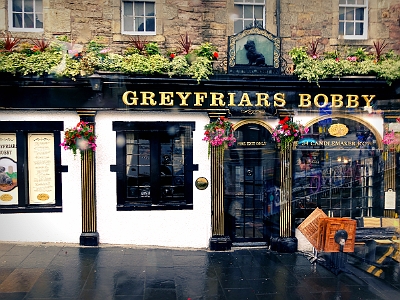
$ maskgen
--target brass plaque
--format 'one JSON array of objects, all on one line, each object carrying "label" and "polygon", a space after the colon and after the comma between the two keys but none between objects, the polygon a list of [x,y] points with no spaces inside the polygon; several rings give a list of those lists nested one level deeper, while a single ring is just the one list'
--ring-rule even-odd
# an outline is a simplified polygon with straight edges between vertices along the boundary
[{"label": "brass plaque", "polygon": [[0,196],[0,200],[5,201],[11,201],[13,199],[12,195],[8,194],[3,194]]},{"label": "brass plaque", "polygon": [[195,184],[196,188],[200,190],[205,190],[208,186],[208,180],[204,177],[200,177],[196,179]]},{"label": "brass plaque", "polygon": [[341,137],[347,135],[348,131],[349,131],[348,127],[344,124],[334,124],[329,127],[328,131],[330,134],[331,135],[337,137]]}]

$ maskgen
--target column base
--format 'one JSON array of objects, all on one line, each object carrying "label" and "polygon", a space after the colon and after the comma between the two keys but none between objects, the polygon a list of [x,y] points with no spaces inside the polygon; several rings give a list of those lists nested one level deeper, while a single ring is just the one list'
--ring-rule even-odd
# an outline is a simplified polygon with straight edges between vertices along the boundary
[{"label": "column base", "polygon": [[271,239],[271,249],[272,251],[276,251],[282,253],[293,253],[297,251],[298,245],[298,241],[296,237],[274,237],[272,238]]},{"label": "column base", "polygon": [[80,245],[83,246],[98,246],[99,244],[99,233],[97,232],[91,232],[89,233],[81,233],[80,240]]},{"label": "column base", "polygon": [[226,251],[231,250],[232,244],[232,242],[229,236],[214,236],[210,238],[210,244],[209,246],[210,250],[215,251]]}]

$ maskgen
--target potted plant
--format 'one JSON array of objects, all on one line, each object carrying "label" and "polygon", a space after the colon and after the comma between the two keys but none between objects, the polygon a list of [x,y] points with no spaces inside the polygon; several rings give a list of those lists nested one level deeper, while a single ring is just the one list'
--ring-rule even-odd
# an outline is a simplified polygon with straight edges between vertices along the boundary
[{"label": "potted plant", "polygon": [[72,150],[75,157],[79,149],[82,158],[84,152],[87,151],[90,155],[95,151],[97,146],[96,143],[96,135],[94,134],[93,127],[89,125],[84,121],[80,121],[75,127],[67,129],[64,136],[64,141],[59,145],[66,150]]},{"label": "potted plant", "polygon": [[300,140],[302,134],[307,133],[309,129],[305,127],[298,122],[293,122],[287,115],[284,119],[280,120],[278,124],[275,128],[272,133],[272,139],[280,145],[281,150],[285,150],[288,146],[296,141]]},{"label": "potted plant", "polygon": [[221,149],[231,146],[237,141],[233,134],[233,124],[225,117],[221,116],[215,121],[208,124],[204,127],[205,131],[203,140],[208,142],[208,155],[210,155],[211,149],[213,147],[221,147]]}]

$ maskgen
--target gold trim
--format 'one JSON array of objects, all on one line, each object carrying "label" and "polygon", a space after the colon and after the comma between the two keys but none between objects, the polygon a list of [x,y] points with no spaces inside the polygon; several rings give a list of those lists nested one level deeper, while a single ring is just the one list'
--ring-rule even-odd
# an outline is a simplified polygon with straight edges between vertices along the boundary
[{"label": "gold trim", "polygon": [[257,119],[245,119],[238,122],[233,125],[234,130],[236,130],[240,127],[244,125],[251,124],[255,124],[260,125],[267,129],[271,134],[273,130],[273,128],[264,121]]},{"label": "gold trim", "polygon": [[360,123],[367,127],[374,135],[376,139],[377,143],[378,149],[382,150],[383,148],[382,137],[380,133],[376,130],[374,126],[373,126],[368,122],[356,116],[352,116],[345,114],[332,114],[330,115],[320,116],[315,118],[311,120],[305,124],[305,127],[309,127],[314,124],[322,120],[333,118],[342,118],[352,120]]}]

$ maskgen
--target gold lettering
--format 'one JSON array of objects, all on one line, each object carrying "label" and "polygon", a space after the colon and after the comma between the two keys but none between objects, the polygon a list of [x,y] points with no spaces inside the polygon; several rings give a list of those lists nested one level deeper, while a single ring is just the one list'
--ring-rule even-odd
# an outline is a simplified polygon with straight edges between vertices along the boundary
[{"label": "gold lettering", "polygon": [[[262,106],[269,107],[270,105],[269,100],[268,102],[269,96],[267,93],[256,93],[257,98],[257,102],[256,106]],[[265,104],[262,104],[263,103]]]},{"label": "gold lettering", "polygon": [[[123,94],[122,99],[124,104],[127,105],[137,105],[138,98],[136,96],[136,91],[127,91]],[[134,97],[129,97],[131,95]]]},{"label": "gold lettering", "polygon": [[202,106],[202,105],[204,101],[206,97],[207,99],[207,93],[203,92],[196,92],[194,93],[195,95],[195,102],[194,106]]},{"label": "gold lettering", "polygon": [[332,108],[338,108],[343,107],[343,100],[342,102],[343,96],[339,94],[331,94],[332,100]]},{"label": "gold lettering", "polygon": [[[324,94],[317,94],[314,98],[314,105],[319,108],[322,108],[327,106],[328,102],[328,97]],[[321,96],[324,100],[324,101],[322,105],[319,103],[319,99]]]},{"label": "gold lettering", "polygon": [[[154,106],[158,103],[154,100],[155,94],[152,92],[140,92],[142,95],[142,102],[139,104],[145,106],[152,105],[150,106]],[[147,102],[149,101],[150,103]]]},{"label": "gold lettering", "polygon": [[240,106],[253,106],[247,93],[243,93],[242,97],[239,104],[237,105]]},{"label": "gold lettering", "polygon": [[[210,93],[212,97],[212,98],[210,106],[219,106],[223,107],[225,106],[225,102],[223,101],[224,95],[222,93],[218,93],[212,92]],[[219,102],[217,105],[217,101]]]},{"label": "gold lettering", "polygon": [[284,107],[286,103],[285,98],[285,94],[283,93],[278,93],[274,94],[274,107]]},{"label": "gold lettering", "polygon": [[171,106],[175,105],[174,104],[174,101],[172,97],[173,97],[173,92],[160,92],[160,105]]},{"label": "gold lettering", "polygon": [[359,105],[358,99],[359,99],[358,95],[346,95],[348,99],[348,102],[346,108],[357,108]]},{"label": "gold lettering", "polygon": [[311,95],[309,94],[299,94],[300,100],[300,105],[299,103],[298,107],[302,107],[307,108],[311,107]]},{"label": "gold lettering", "polygon": [[362,96],[366,102],[366,106],[369,107],[371,107],[370,102],[371,104],[371,102],[375,97],[377,95],[362,95]]},{"label": "gold lettering", "polygon": [[184,92],[176,92],[176,93],[180,98],[182,100],[180,106],[188,106],[187,101],[188,97],[192,94],[191,92],[187,92],[183,93]]},{"label": "gold lettering", "polygon": [[236,106],[236,104],[234,102],[234,98],[236,94],[237,93],[228,93],[229,97],[229,102],[228,106]]}]

